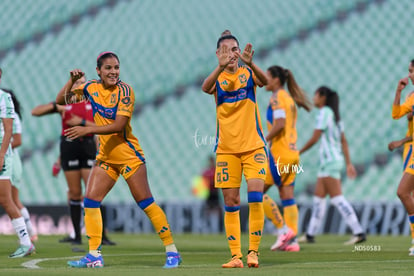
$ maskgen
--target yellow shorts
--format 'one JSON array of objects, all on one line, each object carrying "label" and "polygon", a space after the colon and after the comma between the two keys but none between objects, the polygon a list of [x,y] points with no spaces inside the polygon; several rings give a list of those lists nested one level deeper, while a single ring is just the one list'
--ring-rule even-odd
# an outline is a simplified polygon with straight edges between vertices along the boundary
[{"label": "yellow shorts", "polygon": [[253,179],[259,179],[266,180],[267,154],[264,148],[259,149],[248,152],[236,154],[217,154],[216,159],[215,182],[215,188],[240,188],[242,179],[242,171],[246,180]]},{"label": "yellow shorts", "polygon": [[97,160],[96,165],[105,170],[108,175],[113,179],[116,181],[121,174],[124,178],[126,180],[136,172],[142,164],[146,164],[138,158],[135,159],[137,160],[131,160],[126,164],[115,164],[109,163],[99,160]]},{"label": "yellow shorts", "polygon": [[296,178],[296,174],[299,169],[299,155],[295,156],[293,154],[290,158],[283,156],[278,156],[269,152],[269,164],[268,170],[269,172],[264,183],[269,186],[275,184],[279,187],[284,186],[288,186],[294,184],[295,178]]},{"label": "yellow shorts", "polygon": [[410,146],[404,146],[403,157],[403,168],[405,173],[410,173],[408,174],[414,175],[414,161],[412,148],[412,144],[408,145]]}]

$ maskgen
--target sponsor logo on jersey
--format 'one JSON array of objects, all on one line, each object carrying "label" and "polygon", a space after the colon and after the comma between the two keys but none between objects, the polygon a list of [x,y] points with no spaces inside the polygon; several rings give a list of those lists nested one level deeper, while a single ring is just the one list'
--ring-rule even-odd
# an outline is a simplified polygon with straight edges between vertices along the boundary
[{"label": "sponsor logo on jersey", "polygon": [[217,167],[224,167],[228,166],[228,162],[217,162]]},{"label": "sponsor logo on jersey", "polygon": [[254,156],[254,160],[258,163],[264,163],[266,162],[266,158],[265,154],[259,153]]}]

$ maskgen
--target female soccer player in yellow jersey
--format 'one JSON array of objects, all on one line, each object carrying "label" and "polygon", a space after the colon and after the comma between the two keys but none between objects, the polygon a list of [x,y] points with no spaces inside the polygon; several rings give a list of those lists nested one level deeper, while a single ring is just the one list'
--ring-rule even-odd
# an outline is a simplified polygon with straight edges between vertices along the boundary
[{"label": "female soccer player in yellow jersey", "polygon": [[[271,66],[267,71],[267,80],[266,91],[272,91],[272,95],[267,110],[267,121],[269,133],[266,137],[269,147],[269,168],[265,184],[264,193],[274,184],[277,185],[282,203],[284,220],[282,217],[276,204],[268,195],[264,195],[263,203],[265,214],[273,223],[278,229],[278,240],[271,246],[271,250],[299,251],[299,244],[294,240],[297,234],[298,222],[298,209],[294,199],[294,189],[296,173],[299,167],[299,152],[296,147],[297,135],[296,127],[297,115],[297,105],[311,111],[311,103],[297,83],[291,71],[279,66]],[[287,83],[288,91],[284,90],[285,83]]]},{"label": "female soccer player in yellow jersey", "polygon": [[[413,124],[413,115],[412,113],[408,113],[406,117],[407,117],[408,126],[407,127],[407,132],[404,138],[390,142],[388,145],[388,149],[391,151],[402,146],[403,146],[403,155],[402,153],[403,161],[403,170],[405,170],[408,164],[408,163],[412,157],[412,146]],[[407,100],[414,92],[414,91],[408,94],[406,98]]]},{"label": "female soccer player in yellow jersey", "polygon": [[[248,267],[259,267],[258,252],[264,223],[263,198],[264,181],[266,177],[267,158],[265,148],[265,143],[256,98],[256,86],[265,86],[267,81],[265,73],[252,61],[254,52],[251,44],[247,44],[243,52],[241,54],[238,41],[229,31],[225,31],[217,42],[217,51],[218,65],[203,82],[202,89],[206,93],[215,95],[217,116],[216,158],[215,183],[216,188],[221,188],[223,194],[225,207],[224,224],[232,258],[229,262],[222,265],[223,268],[239,268],[243,267],[241,248],[240,219],[239,213],[240,207],[240,188],[243,172],[247,182],[249,210],[249,250],[247,258]],[[238,65],[239,57],[246,65]]]},{"label": "female soccer player in yellow jersey", "polygon": [[362,242],[366,240],[366,236],[352,206],[342,194],[340,174],[345,164],[348,177],[352,178],[356,178],[356,171],[351,161],[343,124],[340,118],[339,105],[339,95],[329,87],[323,86],[317,89],[313,98],[314,104],[319,110],[314,131],[312,137],[308,140],[300,151],[300,153],[304,153],[320,140],[321,140],[319,152],[320,164],[317,181],[314,193],[312,213],[306,235],[300,238],[299,241],[314,242],[314,237],[321,225],[326,211],[326,204],[325,197],[329,194],[331,203],[335,206],[348,226],[351,228],[353,235],[350,240],[343,244],[349,245]]},{"label": "female soccer player in yellow jersey", "polygon": [[[412,245],[409,251],[409,256],[414,256],[414,200],[412,196],[412,192],[414,191],[414,159],[410,158],[405,168],[403,175],[401,179],[397,190],[397,194],[405,208],[408,214],[410,222],[412,239]],[[413,114],[414,110],[413,108],[414,104],[414,94],[411,94],[405,101],[401,106],[400,104],[401,94],[403,89],[407,86],[409,78],[413,84],[414,82],[414,58],[409,64],[408,72],[409,71],[408,77],[401,79],[398,83],[393,104],[392,111],[392,116],[394,119],[398,119],[402,117],[406,114]]]},{"label": "female soccer player in yellow jersey", "polygon": [[102,227],[102,218],[99,206],[101,202],[114,185],[120,174],[124,177],[137,204],[148,216],[166,248],[166,260],[164,268],[176,268],[181,262],[181,258],[175,246],[167,219],[161,208],[155,203],[148,184],[144,155],[137,138],[133,135],[130,122],[133,113],[135,98],[133,88],[119,79],[120,65],[117,55],[111,52],[103,52],[98,56],[96,70],[100,80],[90,81],[70,91],[73,84],[85,74],[78,69],[72,70],[68,81],[57,95],[56,102],[60,104],[65,104],[75,95],[79,98],[88,98],[93,108],[96,126],[76,126],[66,130],[65,135],[72,140],[90,134],[99,134],[99,148],[95,164],[89,177],[84,200],[85,221],[86,233],[89,239],[89,253],[79,261],[68,261],[70,267],[103,267],[104,263],[101,253]]}]

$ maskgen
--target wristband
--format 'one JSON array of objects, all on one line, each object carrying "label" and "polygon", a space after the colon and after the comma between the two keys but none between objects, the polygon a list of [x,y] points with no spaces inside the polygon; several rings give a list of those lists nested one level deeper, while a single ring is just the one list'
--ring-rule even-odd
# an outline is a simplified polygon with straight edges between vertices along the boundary
[{"label": "wristband", "polygon": [[83,118],[80,124],[81,126],[85,126],[86,124],[86,120],[84,119]]},{"label": "wristband", "polygon": [[53,101],[52,103],[53,107],[52,112],[57,112],[58,110],[57,109],[57,105],[56,101]]}]

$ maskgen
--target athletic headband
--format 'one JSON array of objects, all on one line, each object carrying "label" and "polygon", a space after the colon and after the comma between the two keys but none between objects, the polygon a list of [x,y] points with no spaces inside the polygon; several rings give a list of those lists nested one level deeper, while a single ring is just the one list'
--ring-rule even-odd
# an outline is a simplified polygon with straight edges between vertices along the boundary
[{"label": "athletic headband", "polygon": [[104,51],[106,52],[102,52],[98,55],[97,59],[97,63],[101,56],[102,56],[106,54],[114,54],[114,55],[116,54],[110,51]]}]

